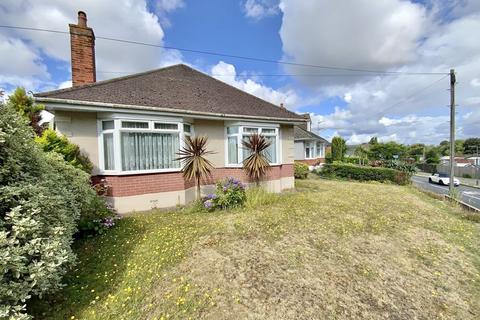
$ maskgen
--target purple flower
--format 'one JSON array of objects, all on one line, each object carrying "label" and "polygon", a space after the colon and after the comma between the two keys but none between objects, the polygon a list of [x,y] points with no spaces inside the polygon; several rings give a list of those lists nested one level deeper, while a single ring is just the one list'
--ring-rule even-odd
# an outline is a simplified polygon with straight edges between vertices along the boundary
[{"label": "purple flower", "polygon": [[204,203],[204,207],[207,209],[211,209],[213,205],[213,204],[212,200],[206,200]]},{"label": "purple flower", "polygon": [[217,198],[216,194],[209,194],[209,196],[208,194],[206,198],[209,199],[216,199]]}]

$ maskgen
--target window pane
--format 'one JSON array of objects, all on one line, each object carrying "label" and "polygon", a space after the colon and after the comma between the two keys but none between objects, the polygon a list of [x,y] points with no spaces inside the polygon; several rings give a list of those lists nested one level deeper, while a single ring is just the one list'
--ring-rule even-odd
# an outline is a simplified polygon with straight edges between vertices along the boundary
[{"label": "window pane", "polygon": [[137,128],[148,129],[148,122],[138,122],[126,121],[122,121],[122,128]]},{"label": "window pane", "polygon": [[270,163],[277,163],[276,138],[275,136],[267,136],[266,139],[270,143],[269,147],[265,150],[265,155],[267,159],[268,159]]},{"label": "window pane", "polygon": [[236,136],[232,136],[234,137],[228,137],[228,163],[231,164],[237,164],[238,162],[238,141]]},{"label": "window pane", "polygon": [[104,160],[104,169],[107,170],[114,170],[114,150],[113,137],[113,133],[105,133],[107,134],[103,134]]},{"label": "window pane", "polygon": [[122,162],[122,169],[125,171],[144,170],[148,170],[170,168],[179,168],[180,164],[175,159],[179,150],[179,134],[157,133],[135,132],[121,132]]},{"label": "window pane", "polygon": [[189,133],[191,133],[191,125],[187,124],[183,124],[183,128],[184,132]]},{"label": "window pane", "polygon": [[114,129],[114,121],[112,120],[108,121],[103,121],[102,124],[102,128],[103,130],[107,130]]},{"label": "window pane", "polygon": [[275,131],[277,130],[270,128],[262,128],[262,133],[267,134],[275,134]]},{"label": "window pane", "polygon": [[318,157],[322,157],[322,144],[319,142],[317,142],[316,145],[316,156]]},{"label": "window pane", "polygon": [[[244,161],[251,153],[252,153],[250,149],[247,148],[242,145],[242,155]],[[244,141],[248,141],[248,140],[250,136],[248,135],[244,136],[243,136],[242,140]]]},{"label": "window pane", "polygon": [[154,127],[155,129],[172,130],[178,130],[178,124],[172,123],[155,123]]},{"label": "window pane", "polygon": [[307,147],[305,149],[305,156],[306,158],[310,158],[311,157],[310,154],[310,148],[307,144]]},{"label": "window pane", "polygon": [[240,128],[236,127],[227,127],[227,134],[236,134],[240,131],[237,130]]},{"label": "window pane", "polygon": [[244,133],[258,133],[258,128],[254,128],[244,127],[243,130]]}]

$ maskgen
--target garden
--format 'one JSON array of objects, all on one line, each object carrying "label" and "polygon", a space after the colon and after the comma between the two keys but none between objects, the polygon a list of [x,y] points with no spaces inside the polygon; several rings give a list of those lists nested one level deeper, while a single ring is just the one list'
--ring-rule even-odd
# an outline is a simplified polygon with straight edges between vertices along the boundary
[{"label": "garden", "polygon": [[[260,135],[253,135],[243,143],[251,152],[243,165],[254,186],[250,188],[234,177],[218,181],[214,193],[201,197],[199,180],[213,168],[206,158],[206,137],[191,137],[179,153],[185,178],[196,180],[198,201],[189,206],[166,211],[156,210],[118,218],[103,200],[103,185],[91,187],[89,176],[91,165],[74,144],[37,123],[39,110],[24,92],[17,91],[0,113],[0,269],[0,318],[13,319],[219,319],[257,318],[263,319],[336,318],[352,319],[417,318],[477,319],[480,305],[480,232],[478,217],[464,212],[459,208],[430,198],[409,186],[324,179],[308,173],[304,166],[295,165],[296,189],[282,194],[269,194],[259,185],[268,168],[268,161],[261,154],[269,145]],[[402,185],[401,170],[390,168],[362,168],[349,164],[333,163],[326,167],[334,177],[350,180],[386,180]]]}]

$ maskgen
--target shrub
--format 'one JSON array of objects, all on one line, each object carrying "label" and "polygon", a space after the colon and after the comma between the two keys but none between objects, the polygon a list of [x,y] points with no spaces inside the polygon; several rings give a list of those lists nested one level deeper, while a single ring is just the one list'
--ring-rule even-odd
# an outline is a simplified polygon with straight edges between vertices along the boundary
[{"label": "shrub", "polygon": [[230,177],[223,181],[219,182],[216,186],[216,190],[215,194],[211,194],[206,197],[203,201],[203,205],[207,210],[224,209],[239,207],[243,206],[246,200],[245,186],[240,180]]},{"label": "shrub", "polygon": [[472,177],[473,176],[467,173],[465,173],[461,176],[464,178],[466,178],[471,179]]},{"label": "shrub", "polygon": [[76,224],[82,216],[92,214],[101,204],[92,205],[98,198],[90,183],[88,174],[69,165],[57,153],[44,153],[33,140],[34,132],[11,106],[0,106],[0,239],[0,314],[0,318],[28,318],[25,312],[25,302],[32,296],[39,296],[60,288],[62,277],[75,258],[71,248],[73,236],[76,231]]},{"label": "shrub", "polygon": [[44,151],[48,152],[53,151],[58,153],[63,156],[64,160],[66,161],[75,167],[80,169],[88,173],[91,173],[93,166],[91,162],[86,155],[81,152],[79,146],[69,141],[67,137],[57,134],[53,129],[46,129],[40,137],[36,137],[35,141],[40,144]]},{"label": "shrub", "polygon": [[378,181],[382,182],[389,181],[401,185],[407,185],[410,181],[410,175],[405,172],[400,171],[388,168],[376,167],[367,167],[348,164],[335,163],[333,164],[326,164],[318,173],[323,176],[334,177],[363,181]]},{"label": "shrub", "polygon": [[308,165],[300,162],[295,162],[294,165],[294,177],[298,179],[306,179],[308,175],[309,171],[309,169]]},{"label": "shrub", "polygon": [[415,173],[417,170],[414,164],[411,164],[400,161],[392,160],[386,160],[388,161],[383,161],[381,166],[386,167],[384,168],[389,168],[401,171],[411,175]]},{"label": "shrub", "polygon": [[358,157],[344,157],[344,160],[343,158],[342,162],[352,164],[360,164],[360,158]]}]

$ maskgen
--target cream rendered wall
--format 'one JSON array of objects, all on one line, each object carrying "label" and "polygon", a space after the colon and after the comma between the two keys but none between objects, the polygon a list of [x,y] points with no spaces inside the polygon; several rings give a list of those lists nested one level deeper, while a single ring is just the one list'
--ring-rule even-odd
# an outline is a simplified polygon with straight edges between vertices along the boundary
[{"label": "cream rendered wall", "polygon": [[83,153],[88,156],[88,157],[94,166],[92,174],[96,174],[98,171],[99,159],[98,150],[97,127],[97,114],[94,112],[79,112],[55,111],[55,117],[54,119],[56,130],[60,133],[66,136],[69,140],[78,145]]},{"label": "cream rendered wall", "polygon": [[216,153],[206,156],[212,163],[214,167],[225,167],[225,127],[223,121],[205,120],[194,120],[194,131],[195,135],[200,136],[204,135],[208,137],[207,149]]},{"label": "cream rendered wall", "polygon": [[282,164],[293,164],[294,160],[294,129],[293,125],[282,125],[280,128],[280,132],[282,147]]}]

